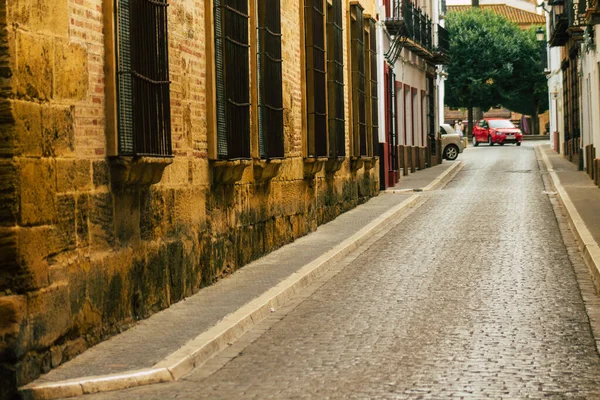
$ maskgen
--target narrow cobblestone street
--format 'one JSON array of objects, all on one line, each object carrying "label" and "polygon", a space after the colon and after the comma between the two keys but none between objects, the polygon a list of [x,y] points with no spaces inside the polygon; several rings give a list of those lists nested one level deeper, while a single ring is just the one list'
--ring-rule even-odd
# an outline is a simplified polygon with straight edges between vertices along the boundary
[{"label": "narrow cobblestone street", "polygon": [[215,363],[201,367],[177,382],[85,397],[90,399],[243,398],[385,398],[395,399],[490,398],[562,398],[600,399],[600,361],[572,263],[578,256],[569,232],[564,241],[532,145],[481,147],[469,149],[459,157],[466,166],[444,189],[427,193],[423,204],[386,233],[354,252],[329,280],[317,283],[313,293],[292,301],[287,310],[280,310],[246,335],[252,338],[217,368]]}]

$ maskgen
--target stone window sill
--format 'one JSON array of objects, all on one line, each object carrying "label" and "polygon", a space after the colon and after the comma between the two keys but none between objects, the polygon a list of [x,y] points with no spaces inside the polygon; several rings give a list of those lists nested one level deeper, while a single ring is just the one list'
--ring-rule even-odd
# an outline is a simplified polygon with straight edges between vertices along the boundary
[{"label": "stone window sill", "polygon": [[340,170],[345,160],[345,157],[338,157],[336,158],[329,158],[326,163],[325,167],[326,171],[326,173],[331,174],[333,174]]},{"label": "stone window sill", "polygon": [[328,159],[327,157],[314,157],[309,158],[304,158],[304,179],[313,179],[317,173],[321,171]]},{"label": "stone window sill", "polygon": [[369,156],[362,156],[358,157],[354,156],[355,157],[351,157],[351,170],[356,171],[364,167],[366,171],[372,169],[375,165],[378,158],[379,157]]},{"label": "stone window sill", "polygon": [[211,161],[211,163],[213,174],[213,185],[225,184],[228,185],[233,184],[241,180],[243,174],[246,168],[252,164],[252,160],[241,159],[239,160],[225,160]]},{"label": "stone window sill", "polygon": [[282,159],[271,159],[267,160],[259,159],[254,159],[253,169],[254,177],[255,181],[261,182],[269,180],[273,178],[277,175],[280,168],[282,164]]},{"label": "stone window sill", "polygon": [[137,187],[147,186],[158,183],[161,179],[165,168],[173,162],[173,157],[146,157],[124,156],[117,156],[113,157],[109,157],[112,183],[116,188]]}]

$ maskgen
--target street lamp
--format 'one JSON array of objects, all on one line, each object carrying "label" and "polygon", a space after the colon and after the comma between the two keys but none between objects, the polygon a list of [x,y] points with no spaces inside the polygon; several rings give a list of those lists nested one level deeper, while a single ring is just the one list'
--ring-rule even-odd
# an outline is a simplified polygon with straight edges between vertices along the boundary
[{"label": "street lamp", "polygon": [[545,38],[545,34],[543,29],[542,27],[538,27],[536,31],[536,40],[539,42],[543,42]]}]

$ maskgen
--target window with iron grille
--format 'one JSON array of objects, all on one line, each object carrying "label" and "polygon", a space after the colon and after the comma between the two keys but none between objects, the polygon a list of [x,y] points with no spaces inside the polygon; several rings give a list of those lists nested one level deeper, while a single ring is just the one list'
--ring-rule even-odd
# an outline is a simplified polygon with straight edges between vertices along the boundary
[{"label": "window with iron grille", "polygon": [[332,4],[328,5],[327,20],[327,45],[328,69],[327,67],[328,84],[329,154],[330,157],[341,157],[345,156],[345,130],[344,95],[344,72],[343,55],[342,0],[333,0]]},{"label": "window with iron grille", "polygon": [[307,128],[307,157],[327,156],[327,135],[326,66],[325,43],[325,0],[304,0],[304,19],[305,37],[306,81]]},{"label": "window with iron grille", "polygon": [[353,4],[351,7],[351,49],[352,93],[353,127],[352,131],[353,139],[352,155],[355,156],[367,155],[367,135],[366,112],[365,85],[366,87],[365,66],[364,27],[363,14],[363,10],[359,4]]},{"label": "window with iron grille", "polygon": [[372,142],[372,155],[378,155],[379,132],[378,115],[378,85],[377,62],[377,40],[375,23],[375,19],[369,19],[369,42],[370,40],[368,51],[370,66],[370,103],[371,119],[370,123]]},{"label": "window with iron grille", "polygon": [[214,0],[215,57],[216,99],[217,155],[219,159],[237,159],[250,157],[250,99],[249,76],[249,61],[248,0]]},{"label": "window with iron grille", "polygon": [[281,30],[280,11],[280,0],[260,0],[258,4],[258,54],[257,58],[258,70],[258,114],[259,148],[260,158],[283,158],[283,115],[282,82]]},{"label": "window with iron grille", "polygon": [[116,0],[117,94],[118,140],[118,155],[133,156],[172,156],[168,56],[167,15],[167,0]]}]

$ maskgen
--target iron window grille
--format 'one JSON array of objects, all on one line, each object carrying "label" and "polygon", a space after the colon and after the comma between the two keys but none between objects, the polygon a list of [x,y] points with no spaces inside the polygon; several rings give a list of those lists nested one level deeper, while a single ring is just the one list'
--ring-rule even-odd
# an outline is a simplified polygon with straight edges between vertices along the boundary
[{"label": "iron window grille", "polygon": [[364,23],[363,18],[363,9],[356,3],[351,6],[351,47],[352,91],[353,129],[352,133],[353,137],[353,141],[352,156],[358,156],[367,155],[367,133],[365,88],[366,84],[365,69]]},{"label": "iron window grille", "polygon": [[375,19],[369,19],[369,37],[370,41],[368,51],[370,66],[370,99],[371,121],[372,144],[371,148],[372,155],[378,155],[379,130],[378,109],[378,85],[377,62],[377,41]]},{"label": "iron window grille", "polygon": [[221,159],[250,159],[250,105],[249,72],[249,27],[248,0],[214,0],[215,57],[216,83],[217,157]]},{"label": "iron window grille", "polygon": [[304,8],[306,71],[307,139],[307,157],[327,156],[327,115],[326,86],[327,82],[326,71],[325,36],[325,0],[305,0]]},{"label": "iron window grille", "polygon": [[116,0],[117,94],[118,145],[119,155],[130,156],[154,156],[167,157],[172,155],[170,108],[170,87],[168,63],[167,0]]},{"label": "iron window grille", "polygon": [[258,116],[259,148],[260,158],[283,158],[283,115],[282,82],[281,30],[280,11],[280,0],[260,0],[258,4],[258,53],[257,57],[258,71]]},{"label": "iron window grille", "polygon": [[397,171],[399,166],[398,163],[397,147],[398,143],[397,120],[397,116],[396,112],[398,108],[398,100],[396,96],[396,76],[391,67],[388,67],[385,76],[387,80],[386,85],[387,89],[385,102],[386,106],[386,114],[388,126],[388,132],[387,136],[388,146],[388,159],[389,171]]},{"label": "iron window grille", "polygon": [[435,133],[436,132],[435,127],[435,87],[434,78],[428,77],[427,79],[428,107],[427,111],[428,123],[428,135],[430,139],[429,146],[431,155],[434,156],[437,154],[436,138]]},{"label": "iron window grille", "polygon": [[329,145],[329,157],[345,157],[345,127],[344,92],[343,36],[343,28],[342,0],[333,0],[332,4],[328,5],[327,22],[327,48],[328,66],[327,71],[328,81]]}]

